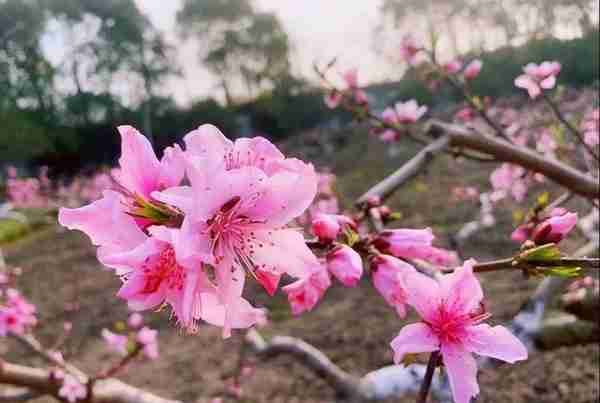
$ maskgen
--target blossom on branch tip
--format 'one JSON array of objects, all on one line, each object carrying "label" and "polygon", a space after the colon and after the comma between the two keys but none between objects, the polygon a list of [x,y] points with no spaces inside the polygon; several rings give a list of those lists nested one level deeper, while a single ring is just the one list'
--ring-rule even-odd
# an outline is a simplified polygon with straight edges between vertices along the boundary
[{"label": "blossom on branch tip", "polygon": [[339,245],[326,255],[327,264],[327,268],[332,275],[346,287],[355,287],[362,276],[363,271],[362,260],[361,256],[353,249],[346,245]]},{"label": "blossom on branch tip", "polygon": [[128,351],[128,338],[127,336],[114,333],[107,329],[102,329],[101,333],[102,337],[105,341],[110,349],[114,351],[123,356],[127,355]]},{"label": "blossom on branch tip", "polygon": [[150,359],[154,359],[158,358],[159,354],[158,349],[158,341],[157,339],[158,331],[151,329],[147,327],[143,327],[143,328],[139,330],[136,336],[136,341],[142,346],[142,350],[145,356]]},{"label": "blossom on branch tip", "polygon": [[66,374],[64,378],[62,385],[58,392],[58,395],[70,403],[74,403],[78,400],[84,400],[87,396],[87,391],[86,387],[82,384],[73,376]]},{"label": "blossom on branch tip", "polygon": [[0,336],[5,336],[8,334],[22,335],[30,328],[37,324],[36,312],[37,312],[36,306],[28,302],[17,290],[9,288],[3,294],[5,295],[0,294],[0,298],[4,299],[3,303],[0,307]]},{"label": "blossom on branch tip", "polygon": [[413,259],[421,259],[439,266],[450,266],[457,263],[457,257],[454,252],[432,246],[433,241],[435,238],[430,228],[420,230],[416,229],[401,229],[385,230],[378,234],[373,241],[373,245],[380,251],[400,258]]},{"label": "blossom on branch tip", "polygon": [[477,364],[472,354],[487,356],[511,363],[527,359],[527,348],[504,326],[491,326],[481,323],[490,316],[482,308],[483,292],[479,283],[473,272],[474,260],[469,260],[461,267],[456,269],[452,274],[444,275],[439,282],[417,272],[411,272],[402,277],[407,294],[407,302],[416,309],[422,321],[403,327],[396,338],[390,343],[394,353],[394,361],[398,364],[402,362],[404,356],[409,353],[420,353],[440,351],[445,369],[449,379],[452,393],[456,403],[469,403],[471,399],[479,394],[479,388],[477,382]]},{"label": "blossom on branch tip", "polygon": [[462,68],[463,67],[463,63],[459,60],[458,59],[454,59],[454,60],[448,62],[443,65],[443,68],[446,73],[451,75],[454,74],[458,73]]},{"label": "blossom on branch tip", "polygon": [[417,122],[427,111],[427,106],[419,106],[416,100],[413,99],[406,102],[399,102],[395,104],[394,109],[396,116],[397,122],[403,124],[412,124]]},{"label": "blossom on branch tip", "polygon": [[417,60],[417,56],[421,49],[422,49],[422,45],[416,40],[412,34],[407,34],[402,37],[400,48],[400,55],[403,60],[412,66],[416,65]]},{"label": "blossom on branch tip", "polygon": [[537,245],[541,245],[549,243],[558,243],[576,226],[578,219],[578,213],[567,212],[562,209],[553,212],[549,218],[537,225],[533,231],[532,239]]},{"label": "blossom on branch tip", "polygon": [[333,109],[337,108],[339,105],[342,99],[342,95],[339,91],[335,90],[331,90],[325,97],[325,103],[328,108]]},{"label": "blossom on branch tip", "polygon": [[463,75],[466,80],[470,80],[474,79],[480,74],[483,64],[483,63],[480,59],[476,59],[472,61],[464,68]]},{"label": "blossom on branch tip", "polygon": [[531,99],[535,99],[541,94],[544,89],[552,89],[556,84],[556,77],[559,73],[561,69],[560,63],[546,61],[538,65],[534,63],[527,64],[523,69],[525,74],[522,75],[516,78],[514,82],[515,86],[526,89]]}]

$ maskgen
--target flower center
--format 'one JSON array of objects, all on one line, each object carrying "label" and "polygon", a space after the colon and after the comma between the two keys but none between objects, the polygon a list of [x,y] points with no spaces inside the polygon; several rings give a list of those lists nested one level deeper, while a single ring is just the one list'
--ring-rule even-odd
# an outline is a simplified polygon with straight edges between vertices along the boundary
[{"label": "flower center", "polygon": [[145,281],[142,293],[149,294],[156,292],[164,282],[168,288],[182,290],[185,277],[185,271],[176,261],[174,249],[170,246],[168,246],[160,253],[157,259],[146,265],[144,269],[145,275]]}]

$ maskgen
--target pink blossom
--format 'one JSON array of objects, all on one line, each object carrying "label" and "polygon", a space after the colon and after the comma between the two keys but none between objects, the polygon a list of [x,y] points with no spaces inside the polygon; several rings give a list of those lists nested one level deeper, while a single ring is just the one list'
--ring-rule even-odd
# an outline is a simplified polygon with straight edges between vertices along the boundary
[{"label": "pink blossom", "polygon": [[185,136],[187,171],[191,186],[176,187],[152,194],[155,198],[178,208],[185,214],[178,243],[181,247],[178,258],[185,267],[198,267],[203,263],[212,265],[215,271],[216,293],[201,292],[202,318],[210,323],[223,323],[224,335],[228,335],[233,323],[247,327],[264,315],[261,310],[254,309],[241,298],[246,271],[262,285],[268,293],[273,294],[283,273],[296,278],[306,278],[319,263],[306,244],[299,230],[283,228],[306,210],[315,197],[318,179],[313,167],[297,159],[285,158],[274,145],[264,138],[241,138],[232,143],[214,126],[204,125]]},{"label": "pink blossom", "polygon": [[385,143],[392,143],[398,141],[400,137],[399,132],[393,129],[385,129],[379,136],[380,140],[384,142]]},{"label": "pink blossom", "polygon": [[342,77],[349,88],[353,88],[353,89],[358,87],[358,69],[356,68],[351,68],[342,73]]},{"label": "pink blossom", "polygon": [[325,97],[325,103],[328,108],[333,109],[337,108],[339,105],[342,99],[342,95],[339,91],[333,90],[332,89]]},{"label": "pink blossom", "polygon": [[475,113],[472,108],[468,107],[464,107],[455,113],[454,118],[461,121],[466,122],[472,121],[475,117]]},{"label": "pink blossom", "polygon": [[541,152],[546,154],[553,155],[556,150],[558,146],[552,134],[549,130],[544,130],[539,134],[536,146],[537,150]]},{"label": "pink blossom", "polygon": [[398,123],[397,115],[395,109],[390,107],[386,107],[388,108],[385,108],[381,115],[381,117],[385,123],[392,125]]},{"label": "pink blossom", "polygon": [[25,334],[26,330],[36,325],[37,321],[36,316],[36,309],[35,305],[31,304],[15,289],[7,289],[5,293],[5,298],[4,305],[0,306],[0,336],[5,336],[9,333],[17,335]]},{"label": "pink blossom", "polygon": [[86,387],[79,382],[74,376],[66,374],[64,378],[63,383],[61,387],[58,392],[58,395],[66,400],[70,403],[74,403],[78,400],[82,400],[86,398],[87,394]]},{"label": "pink blossom", "polygon": [[456,59],[455,59],[444,64],[443,67],[444,71],[448,74],[455,74],[459,72],[462,68],[463,64],[460,60]]},{"label": "pink blossom", "polygon": [[312,222],[312,229],[314,234],[318,237],[320,241],[325,242],[330,242],[334,241],[337,237],[341,230],[341,226],[338,221],[335,215],[319,213],[320,214],[316,214]]},{"label": "pink blossom", "polygon": [[361,257],[355,250],[348,246],[344,245],[339,245],[327,254],[326,258],[327,262],[327,268],[332,275],[345,286],[350,287],[355,287],[362,276],[363,270]]},{"label": "pink blossom", "polygon": [[362,90],[355,90],[354,93],[354,98],[356,103],[360,105],[368,105],[369,101],[366,92]]},{"label": "pink blossom", "polygon": [[405,124],[409,124],[416,123],[427,111],[427,106],[419,106],[415,99],[404,102],[400,102],[396,103],[394,108],[396,113],[396,118],[399,123]]},{"label": "pink blossom", "polygon": [[137,312],[133,312],[129,317],[127,322],[129,327],[135,329],[141,327],[143,324],[143,316]]},{"label": "pink blossom", "polygon": [[517,201],[522,201],[527,191],[527,185],[524,180],[525,172],[524,168],[514,164],[504,163],[500,167],[493,171],[490,177],[491,184],[497,195],[494,199],[497,200],[510,192]]},{"label": "pink blossom", "polygon": [[472,353],[513,363],[527,358],[527,351],[524,345],[504,327],[481,324],[489,316],[482,308],[483,293],[480,285],[472,270],[474,260],[468,260],[461,268],[457,268],[454,273],[443,276],[439,283],[421,273],[411,272],[401,278],[405,285],[408,303],[415,308],[423,321],[403,327],[398,335],[391,343],[395,363],[401,363],[405,354],[441,351],[445,370],[448,375],[454,400],[458,403],[469,403],[479,392],[476,376],[477,372],[477,365]]},{"label": "pink blossom", "polygon": [[102,329],[101,333],[102,337],[105,341],[110,349],[114,351],[123,356],[127,355],[128,351],[128,338],[127,336],[114,333],[107,329]]},{"label": "pink blossom", "polygon": [[483,65],[483,62],[479,59],[475,59],[470,62],[465,68],[463,72],[464,78],[467,80],[471,80],[475,78],[479,75]]},{"label": "pink blossom", "polygon": [[596,108],[585,115],[583,120],[581,124],[581,129],[584,133],[584,139],[585,143],[591,147],[594,147],[600,144],[600,108]]},{"label": "pink blossom", "polygon": [[562,68],[559,62],[550,62],[546,61],[538,65],[534,63],[530,63],[523,68],[525,74],[516,78],[514,82],[516,86],[527,90],[530,98],[535,99],[540,95],[543,89],[553,89],[556,83],[556,77]]},{"label": "pink blossom", "polygon": [[401,277],[410,272],[416,271],[412,266],[405,262],[392,256],[380,254],[372,257],[370,260],[371,273],[374,286],[383,297],[386,302],[391,306],[395,308],[400,318],[404,318],[407,312],[406,307],[406,299],[407,295],[402,282]]},{"label": "pink blossom", "polygon": [[373,243],[381,252],[390,254],[399,258],[414,259],[422,259],[441,266],[448,266],[456,263],[456,254],[450,251],[432,246],[432,243],[435,238],[430,228],[420,230],[414,229],[404,229],[384,230],[376,237]]},{"label": "pink blossom", "polygon": [[407,34],[402,37],[400,48],[400,55],[403,60],[413,66],[417,63],[417,56],[422,48],[422,44],[418,43],[412,34]]},{"label": "pink blossom", "polygon": [[136,336],[136,341],[142,345],[144,355],[150,359],[155,359],[159,356],[157,335],[158,335],[157,330],[151,329],[147,327],[143,327],[143,328],[139,330]]},{"label": "pink blossom", "polygon": [[527,223],[519,226],[511,233],[511,239],[517,242],[521,242],[521,243],[527,240],[531,235],[533,229],[531,224]]},{"label": "pink blossom", "polygon": [[578,214],[564,211],[562,215],[560,211],[558,213],[553,215],[541,223],[537,225],[533,232],[532,240],[539,245],[549,243],[558,243],[576,226],[578,219]]},{"label": "pink blossom", "polygon": [[284,287],[283,290],[287,295],[292,311],[292,315],[298,315],[304,312],[312,310],[323,296],[326,291],[330,286],[331,282],[328,271],[323,266],[317,266],[311,274],[292,283]]}]

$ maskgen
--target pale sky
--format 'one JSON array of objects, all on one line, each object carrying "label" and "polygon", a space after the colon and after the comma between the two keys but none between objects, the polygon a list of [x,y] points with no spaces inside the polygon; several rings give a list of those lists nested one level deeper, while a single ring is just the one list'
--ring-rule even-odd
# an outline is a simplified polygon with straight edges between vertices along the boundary
[{"label": "pale sky", "polygon": [[[314,77],[312,69],[313,62],[325,63],[337,56],[340,68],[358,67],[364,82],[380,81],[389,76],[389,64],[382,63],[383,58],[374,51],[373,31],[379,21],[379,7],[382,0],[256,0],[255,4],[259,10],[273,12],[277,14],[291,40],[293,48],[293,72],[309,78]],[[184,71],[184,79],[176,79],[169,83],[169,90],[173,92],[179,102],[185,103],[192,98],[211,95],[215,85],[208,72],[203,69],[198,61],[198,55],[193,45],[178,45],[179,61]],[[136,0],[138,7],[147,15],[157,27],[167,33],[173,40],[176,27],[175,15],[181,4],[181,0]]]}]

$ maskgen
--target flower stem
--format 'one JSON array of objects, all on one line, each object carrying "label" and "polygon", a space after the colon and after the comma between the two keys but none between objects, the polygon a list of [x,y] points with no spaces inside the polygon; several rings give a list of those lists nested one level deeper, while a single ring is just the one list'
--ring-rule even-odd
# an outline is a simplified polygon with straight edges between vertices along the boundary
[{"label": "flower stem", "polygon": [[431,355],[428,363],[425,376],[421,385],[421,387],[416,403],[426,403],[428,394],[430,389],[435,369],[437,365],[439,356],[439,351],[434,351]]}]

